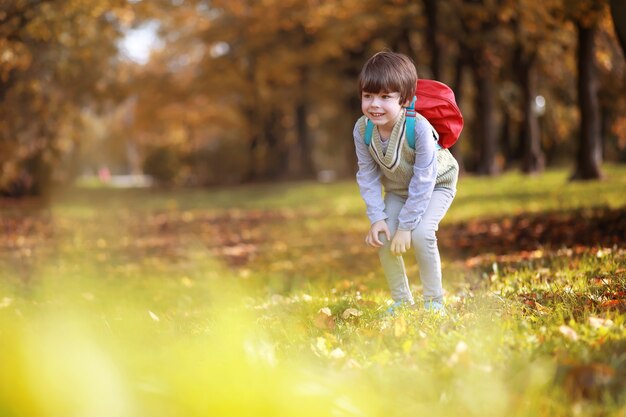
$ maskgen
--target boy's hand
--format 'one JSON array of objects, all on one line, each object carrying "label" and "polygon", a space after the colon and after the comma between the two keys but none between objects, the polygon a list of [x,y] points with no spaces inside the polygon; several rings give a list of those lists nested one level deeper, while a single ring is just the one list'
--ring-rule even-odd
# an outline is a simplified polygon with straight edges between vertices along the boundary
[{"label": "boy's hand", "polygon": [[391,240],[390,232],[385,220],[380,220],[372,225],[365,239],[367,245],[375,248],[379,248],[383,246],[383,242],[379,238],[379,233],[384,233],[386,236],[388,241]]},{"label": "boy's hand", "polygon": [[411,246],[411,231],[405,230],[397,230],[391,242],[390,249],[394,255],[399,256],[407,251]]}]

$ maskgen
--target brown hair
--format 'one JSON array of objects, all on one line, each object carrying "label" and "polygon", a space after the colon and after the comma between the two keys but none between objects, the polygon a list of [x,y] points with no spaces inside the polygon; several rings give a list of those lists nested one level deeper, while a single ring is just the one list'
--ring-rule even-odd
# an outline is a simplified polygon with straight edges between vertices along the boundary
[{"label": "brown hair", "polygon": [[415,90],[418,77],[415,66],[411,59],[405,55],[388,51],[383,51],[375,54],[366,62],[361,71],[358,79],[360,92],[367,92],[376,94],[380,92],[400,92],[400,105],[411,100],[415,94]]}]

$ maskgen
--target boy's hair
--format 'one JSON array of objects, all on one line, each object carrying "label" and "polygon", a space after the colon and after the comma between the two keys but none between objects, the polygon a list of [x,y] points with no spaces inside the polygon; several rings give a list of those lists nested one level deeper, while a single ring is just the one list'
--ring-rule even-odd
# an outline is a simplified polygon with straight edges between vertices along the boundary
[{"label": "boy's hair", "polygon": [[367,92],[376,94],[382,92],[400,92],[400,104],[410,101],[414,96],[418,77],[415,66],[411,59],[405,55],[388,51],[383,51],[375,54],[366,62],[361,71],[358,79],[360,92]]}]

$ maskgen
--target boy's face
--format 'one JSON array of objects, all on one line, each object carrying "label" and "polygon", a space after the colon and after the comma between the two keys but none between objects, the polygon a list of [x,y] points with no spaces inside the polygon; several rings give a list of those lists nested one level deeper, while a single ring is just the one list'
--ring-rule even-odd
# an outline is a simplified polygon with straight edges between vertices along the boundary
[{"label": "boy's face", "polygon": [[[400,92],[386,92],[372,93],[363,91],[361,95],[361,106],[363,114],[369,119],[380,129],[390,132],[394,125],[401,111],[403,111],[403,107],[400,103]],[[409,105],[406,102],[404,105]]]}]

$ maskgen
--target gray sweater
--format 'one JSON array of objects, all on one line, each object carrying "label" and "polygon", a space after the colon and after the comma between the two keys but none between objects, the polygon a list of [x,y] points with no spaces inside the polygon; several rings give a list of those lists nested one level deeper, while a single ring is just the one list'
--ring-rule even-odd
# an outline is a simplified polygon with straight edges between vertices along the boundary
[{"label": "gray sweater", "polygon": [[[413,230],[419,223],[429,203],[435,185],[455,189],[458,172],[458,165],[448,150],[437,151],[431,124],[425,118],[417,118],[415,125],[415,159],[413,165],[412,174],[406,192],[396,193],[405,196],[407,200],[399,215],[398,230]],[[359,170],[356,176],[361,195],[366,205],[368,218],[372,224],[388,217],[384,212],[385,205],[382,195],[381,168],[373,157],[362,136],[363,132],[362,119],[358,119],[353,132]],[[389,141],[382,142],[383,152],[386,152]],[[438,162],[441,167],[438,179]]]}]

